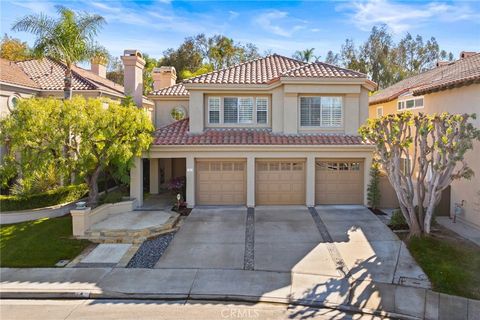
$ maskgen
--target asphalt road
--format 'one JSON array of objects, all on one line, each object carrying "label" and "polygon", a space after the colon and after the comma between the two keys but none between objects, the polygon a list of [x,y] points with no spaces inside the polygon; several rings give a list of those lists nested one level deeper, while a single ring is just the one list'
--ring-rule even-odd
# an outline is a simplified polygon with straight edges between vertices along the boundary
[{"label": "asphalt road", "polygon": [[252,320],[256,319],[263,320],[296,319],[381,319],[370,315],[348,314],[337,310],[287,306],[279,304],[258,303],[254,304],[240,303],[228,303],[205,301],[168,301],[136,300],[0,300],[0,319],[5,320],[16,319],[27,320],[34,319],[49,320],[110,319],[114,320],[127,319],[153,319],[200,320],[204,319],[213,320],[236,320],[241,319]]}]

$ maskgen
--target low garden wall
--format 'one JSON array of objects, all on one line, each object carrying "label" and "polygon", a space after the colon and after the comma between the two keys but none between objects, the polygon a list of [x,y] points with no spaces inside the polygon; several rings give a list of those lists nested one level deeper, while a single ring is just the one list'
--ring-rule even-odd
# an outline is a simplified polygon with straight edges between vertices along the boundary
[{"label": "low garden wall", "polygon": [[7,224],[17,223],[27,221],[31,221],[40,219],[45,218],[50,218],[59,217],[68,214],[76,205],[79,200],[71,202],[43,208],[23,210],[19,211],[12,211],[5,213],[0,213],[0,225]]},{"label": "low garden wall", "polygon": [[70,212],[72,216],[73,235],[77,237],[85,236],[85,232],[94,224],[106,219],[109,215],[133,211],[136,205],[136,200],[121,201],[123,202],[105,204],[93,209],[89,207],[72,209]]}]

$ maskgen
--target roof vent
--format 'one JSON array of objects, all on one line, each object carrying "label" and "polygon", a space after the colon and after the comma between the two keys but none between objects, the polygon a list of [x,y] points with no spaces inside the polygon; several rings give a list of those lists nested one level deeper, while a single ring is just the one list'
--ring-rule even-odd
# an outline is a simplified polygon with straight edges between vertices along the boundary
[{"label": "roof vent", "polygon": [[437,61],[436,66],[437,67],[445,66],[450,64],[452,62],[448,61]]}]

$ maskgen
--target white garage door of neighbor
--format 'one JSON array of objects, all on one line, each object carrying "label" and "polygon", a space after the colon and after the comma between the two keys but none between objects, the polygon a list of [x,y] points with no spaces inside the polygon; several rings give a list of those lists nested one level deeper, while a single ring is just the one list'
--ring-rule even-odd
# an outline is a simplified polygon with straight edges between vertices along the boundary
[{"label": "white garage door of neighbor", "polygon": [[317,204],[363,204],[364,194],[363,180],[364,178],[364,162],[360,160],[350,159],[342,159],[338,160],[316,160],[316,180],[315,191]]},{"label": "white garage door of neighbor", "polygon": [[198,205],[244,205],[246,202],[246,161],[241,159],[233,160],[196,160],[196,201]]},{"label": "white garage door of neighbor", "polygon": [[285,159],[277,160],[257,160],[256,165],[256,193],[255,202],[259,205],[277,205],[300,204],[305,204],[305,160]]}]

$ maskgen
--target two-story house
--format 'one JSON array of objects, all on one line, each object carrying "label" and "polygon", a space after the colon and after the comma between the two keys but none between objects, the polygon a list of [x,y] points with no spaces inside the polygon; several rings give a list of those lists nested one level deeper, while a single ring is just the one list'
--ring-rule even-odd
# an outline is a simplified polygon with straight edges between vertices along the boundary
[{"label": "two-story house", "polygon": [[154,70],[154,90],[148,97],[155,102],[154,116],[156,128],[153,145],[143,156],[146,160],[137,159],[131,173],[131,194],[141,205],[143,196],[143,164],[148,160],[150,193],[158,193],[161,185],[173,177],[186,176],[186,200],[189,207],[200,205],[245,205],[250,207],[265,205],[365,204],[368,172],[372,159],[373,146],[363,142],[356,130],[368,117],[368,92],[376,87],[364,74],[319,62],[307,63],[275,54],[189,79],[176,85],[175,68],[163,67]]},{"label": "two-story house", "polygon": [[[471,121],[476,127],[480,127],[480,53],[470,52],[462,52],[458,61],[438,63],[436,68],[430,70],[403,80],[372,95],[369,101],[369,116],[373,118],[387,114],[408,110],[413,112],[434,113],[448,112],[454,114],[460,114],[465,113],[470,114],[477,113],[477,119]],[[463,179],[454,181],[451,186],[451,192],[447,203],[451,203],[446,213],[454,214],[456,205],[463,205],[463,211],[457,218],[479,229],[480,225],[480,163],[479,159],[480,153],[480,143],[476,141],[473,150],[466,154],[465,159],[476,175],[470,180]],[[405,159],[404,165],[408,165],[410,159]]]}]

